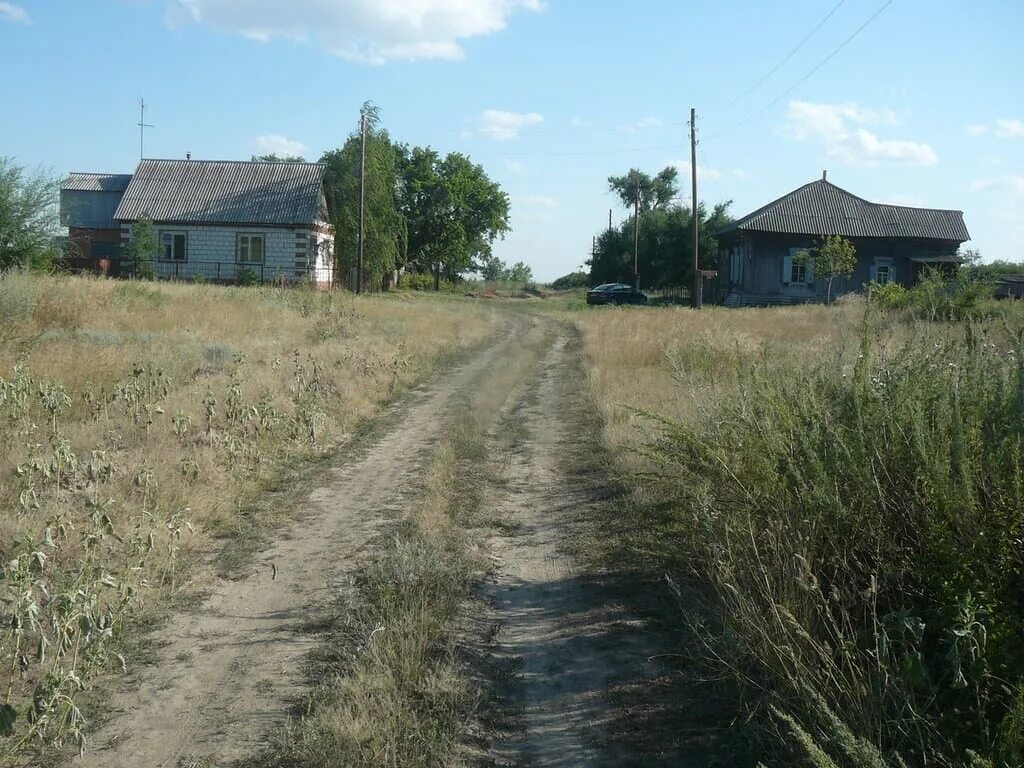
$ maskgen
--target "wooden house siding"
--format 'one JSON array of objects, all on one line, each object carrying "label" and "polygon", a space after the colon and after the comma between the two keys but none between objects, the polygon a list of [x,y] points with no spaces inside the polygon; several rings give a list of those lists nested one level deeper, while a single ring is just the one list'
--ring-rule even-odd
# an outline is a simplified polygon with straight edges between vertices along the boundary
[{"label": "wooden house siding", "polygon": [[[956,252],[968,235],[959,211],[918,209],[869,203],[823,180],[805,186],[735,222],[718,235],[719,259],[716,298],[730,306],[824,302],[829,295],[827,276],[814,273],[813,258],[804,264],[805,280],[798,283],[790,282],[791,268],[798,252],[818,248],[825,234],[841,234],[852,243],[858,256],[855,270],[849,278],[837,277],[832,280],[832,298],[861,289],[870,282],[885,279],[909,287],[916,283],[925,266],[958,264]],[[875,231],[887,228],[898,230],[892,235],[875,235]],[[828,231],[830,227],[850,231]],[[856,232],[870,232],[869,237]]]}]

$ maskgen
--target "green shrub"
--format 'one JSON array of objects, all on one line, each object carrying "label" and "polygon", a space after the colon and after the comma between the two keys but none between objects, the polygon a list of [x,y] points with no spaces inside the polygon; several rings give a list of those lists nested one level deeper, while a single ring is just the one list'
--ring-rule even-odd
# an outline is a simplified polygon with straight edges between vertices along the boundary
[{"label": "green shrub", "polygon": [[591,281],[588,273],[580,271],[561,276],[551,283],[552,290],[565,290],[589,287]]},{"label": "green shrub", "polygon": [[242,267],[238,269],[236,276],[236,283],[240,286],[252,286],[257,284],[260,282],[258,273],[253,269],[248,267]]},{"label": "green shrub", "polygon": [[[399,287],[403,289],[418,291],[433,291],[435,286],[434,281],[434,275],[427,273],[406,273],[401,276],[400,280]],[[457,285],[448,281],[442,280],[440,286],[441,291],[451,292],[459,289]]]},{"label": "green shrub", "polygon": [[[1018,765],[1024,744],[1024,550],[1024,329],[1012,335],[994,324],[971,326],[941,342],[924,328],[900,350],[885,354],[881,329],[866,319],[857,361],[829,362],[812,371],[772,368],[767,362],[743,373],[744,397],[723,403],[720,412],[695,428],[669,422],[655,452],[662,464],[661,482],[674,501],[694,571],[706,574],[721,606],[723,626],[706,640],[727,666],[764,695],[808,754],[818,750],[839,765]],[[944,301],[933,280],[919,293]]]},{"label": "green shrub", "polygon": [[207,276],[203,273],[197,273],[192,277],[192,282],[196,284],[207,284],[208,280]]},{"label": "green shrub", "polygon": [[871,300],[877,302],[879,306],[885,309],[902,309],[906,307],[910,298],[910,293],[905,287],[897,283],[889,283],[885,284],[871,283],[868,287],[868,292]]}]

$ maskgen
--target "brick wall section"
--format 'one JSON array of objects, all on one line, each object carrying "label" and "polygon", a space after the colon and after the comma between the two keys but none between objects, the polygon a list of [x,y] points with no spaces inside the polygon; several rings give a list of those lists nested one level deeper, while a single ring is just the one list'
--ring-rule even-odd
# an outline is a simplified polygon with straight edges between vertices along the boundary
[{"label": "brick wall section", "polygon": [[[314,252],[310,245],[315,240],[333,245],[333,238],[316,232],[317,226],[286,228],[219,226],[181,226],[156,222],[154,226],[158,239],[162,232],[186,233],[187,237],[187,261],[168,262],[158,259],[154,266],[158,277],[173,279],[191,279],[200,274],[210,281],[236,281],[240,269],[251,269],[260,280],[269,281],[280,279],[292,281],[310,278],[318,282],[329,282],[329,254],[322,255],[317,259],[311,258]],[[262,235],[264,239],[264,258],[262,264],[237,262],[237,238],[239,234]],[[121,232],[122,240],[127,243],[131,232],[130,225],[124,225]]]}]

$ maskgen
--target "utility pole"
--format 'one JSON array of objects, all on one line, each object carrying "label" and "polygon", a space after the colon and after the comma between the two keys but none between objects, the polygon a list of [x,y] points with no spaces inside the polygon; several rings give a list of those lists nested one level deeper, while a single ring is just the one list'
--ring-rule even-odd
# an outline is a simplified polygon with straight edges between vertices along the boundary
[{"label": "utility pole", "polygon": [[144,158],[144,131],[146,127],[154,127],[153,125],[145,123],[144,112],[145,114],[145,108],[144,99],[140,97],[140,118],[137,124],[140,129],[140,160]]},{"label": "utility pole", "polygon": [[612,221],[612,209],[609,209],[608,222],[608,231],[611,232],[613,228]]},{"label": "utility pole", "polygon": [[640,221],[639,216],[640,189],[638,184],[635,196],[634,217],[635,221],[634,234],[634,289],[639,292],[640,286],[638,267],[638,253],[639,231]]},{"label": "utility pole", "polygon": [[359,237],[358,260],[356,284],[356,294],[363,293],[363,274],[365,230],[365,195],[366,181],[365,177],[366,155],[366,118],[365,113],[361,113],[360,118],[361,149],[360,170],[360,198],[359,221]]},{"label": "utility pole", "polygon": [[692,222],[693,241],[692,245],[693,251],[693,286],[692,305],[694,309],[702,309],[702,293],[703,283],[699,268],[699,229],[697,183],[696,140],[696,120],[695,109],[691,107],[690,114],[691,171],[692,175]]}]

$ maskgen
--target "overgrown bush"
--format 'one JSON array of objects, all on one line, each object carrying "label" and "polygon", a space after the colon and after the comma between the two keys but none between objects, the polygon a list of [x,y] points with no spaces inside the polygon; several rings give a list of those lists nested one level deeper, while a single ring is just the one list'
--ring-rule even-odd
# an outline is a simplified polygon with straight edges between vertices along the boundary
[{"label": "overgrown bush", "polygon": [[251,286],[259,283],[259,276],[255,269],[247,267],[242,267],[237,270],[236,279],[237,286]]},{"label": "overgrown bush", "polygon": [[932,268],[924,271],[917,283],[910,290],[894,283],[869,285],[869,296],[884,309],[901,310],[906,309],[915,317],[930,320],[961,320],[997,314],[997,308],[992,299],[995,284],[990,280],[980,277],[970,270],[962,269],[950,274]]},{"label": "overgrown bush", "polygon": [[[723,401],[718,412],[692,426],[668,422],[655,451],[663,489],[676,500],[677,518],[686,531],[680,539],[696,572],[707,577],[721,607],[721,626],[705,636],[715,657],[773,709],[777,728],[816,766],[1020,766],[1024,755],[1024,329],[1011,334],[993,325],[973,325],[941,342],[922,332],[896,351],[886,353],[874,321],[865,320],[857,359],[828,362],[813,370],[771,367],[767,361],[741,372],[740,396]],[[918,293],[945,302],[933,279]]]}]

